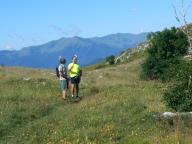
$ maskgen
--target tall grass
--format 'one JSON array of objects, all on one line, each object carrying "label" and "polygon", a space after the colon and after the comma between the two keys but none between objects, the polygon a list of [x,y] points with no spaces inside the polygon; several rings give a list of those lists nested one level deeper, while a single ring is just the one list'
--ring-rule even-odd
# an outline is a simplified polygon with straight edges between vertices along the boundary
[{"label": "tall grass", "polygon": [[[180,120],[174,119],[168,122],[161,118],[162,112],[168,110],[162,102],[162,93],[166,90],[167,86],[157,81],[144,81],[139,79],[140,65],[143,59],[133,59],[130,63],[98,69],[85,70],[80,87],[80,93],[82,100],[77,103],[73,103],[63,102],[58,81],[55,77],[51,76],[47,70],[39,70],[15,68],[2,70],[7,75],[1,77],[0,84],[0,143],[26,143],[47,143],[51,144],[66,143],[119,143],[142,144],[167,143],[167,144],[180,142],[181,143],[189,143],[192,141],[191,136],[191,122],[181,118]],[[30,77],[30,80],[24,80],[23,77]]]}]

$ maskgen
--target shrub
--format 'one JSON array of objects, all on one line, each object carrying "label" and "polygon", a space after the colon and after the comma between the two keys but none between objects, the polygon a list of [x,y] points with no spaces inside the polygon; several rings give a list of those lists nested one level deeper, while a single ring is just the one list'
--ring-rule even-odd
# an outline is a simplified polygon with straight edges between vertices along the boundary
[{"label": "shrub", "polygon": [[111,55],[110,57],[109,55],[106,59],[106,62],[111,65],[113,65],[115,62],[115,56]]},{"label": "shrub", "polygon": [[167,92],[166,91],[163,97],[164,101],[168,104],[167,105],[177,111],[192,111],[192,77],[192,62],[190,61],[182,61],[178,64],[177,65],[177,75],[175,83],[173,86],[169,88]]},{"label": "shrub", "polygon": [[165,30],[161,32],[157,32],[153,34],[153,35],[148,38],[150,38],[149,42],[150,42],[148,50],[148,57],[142,66],[142,74],[144,78],[155,79],[160,79],[164,80],[168,77],[164,77],[166,76],[170,65],[174,66],[173,65],[178,62],[178,57],[182,56],[187,53],[187,47],[188,45],[187,38],[184,33],[180,30],[175,28],[171,28],[169,31],[169,29],[165,29]]}]

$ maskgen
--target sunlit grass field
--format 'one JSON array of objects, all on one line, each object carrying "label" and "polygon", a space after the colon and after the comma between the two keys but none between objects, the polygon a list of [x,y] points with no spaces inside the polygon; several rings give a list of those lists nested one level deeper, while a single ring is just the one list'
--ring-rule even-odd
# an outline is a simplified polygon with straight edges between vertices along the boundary
[{"label": "sunlit grass field", "polygon": [[21,68],[14,68],[0,67],[0,143],[5,144],[60,144],[76,144],[83,143],[98,144],[102,143],[113,144],[119,143],[132,144],[176,144],[181,143],[192,144],[192,132],[191,128],[192,124],[190,120],[181,119],[179,122],[176,118],[170,121],[162,119],[162,113],[171,110],[166,107],[162,100],[163,92],[167,89],[168,85],[157,81],[145,81],[140,79],[141,64],[145,58],[138,58],[127,63],[111,66],[104,67],[97,69],[97,67],[85,69],[80,86],[80,95],[83,99],[78,102],[63,102],[58,80],[56,76],[52,75],[50,70],[45,70]]}]

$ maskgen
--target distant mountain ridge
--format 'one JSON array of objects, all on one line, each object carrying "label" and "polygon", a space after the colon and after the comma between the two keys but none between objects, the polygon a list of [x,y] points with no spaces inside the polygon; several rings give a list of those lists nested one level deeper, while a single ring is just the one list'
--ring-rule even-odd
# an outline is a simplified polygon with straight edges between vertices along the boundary
[{"label": "distant mountain ridge", "polygon": [[148,33],[134,34],[118,33],[116,34],[109,35],[102,37],[85,38],[77,37],[67,38],[63,38],[56,40],[40,45],[27,47],[17,51],[5,51],[7,50],[0,51],[0,64],[7,66],[20,66],[38,68],[53,68],[57,65],[59,56],[63,56],[67,59],[68,63],[71,61],[71,57],[75,54],[77,54],[79,59],[79,63],[84,66],[86,65],[95,63],[104,58],[110,55],[118,55],[122,51],[126,49],[136,47],[140,43],[145,41]]}]

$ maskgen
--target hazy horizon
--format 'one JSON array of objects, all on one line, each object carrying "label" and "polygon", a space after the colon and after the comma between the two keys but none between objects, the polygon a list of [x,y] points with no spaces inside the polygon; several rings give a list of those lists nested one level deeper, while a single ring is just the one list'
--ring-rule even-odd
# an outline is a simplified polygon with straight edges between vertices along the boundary
[{"label": "hazy horizon", "polygon": [[[179,25],[175,18],[173,4],[178,10],[181,6],[181,0],[163,0],[159,1],[149,0],[136,0],[132,1],[122,0],[108,0],[104,1],[98,0],[97,1],[81,0],[77,1],[73,0],[54,0],[56,1],[48,0],[37,1],[39,0],[27,1],[23,0],[17,1],[6,0],[1,2],[0,9],[0,18],[2,21],[0,24],[0,50],[15,50],[34,45],[38,45],[64,37],[72,37],[77,36],[86,38],[95,37],[99,37],[111,34],[120,33],[128,33],[137,34],[143,32],[153,32],[158,31],[175,26],[178,27]],[[190,22],[192,19],[192,15],[190,15],[192,10],[190,7],[187,18]],[[186,9],[191,1],[187,1],[185,3]]]}]

